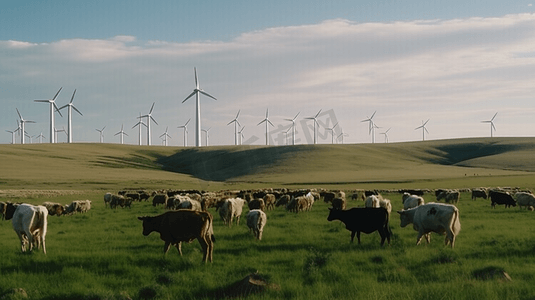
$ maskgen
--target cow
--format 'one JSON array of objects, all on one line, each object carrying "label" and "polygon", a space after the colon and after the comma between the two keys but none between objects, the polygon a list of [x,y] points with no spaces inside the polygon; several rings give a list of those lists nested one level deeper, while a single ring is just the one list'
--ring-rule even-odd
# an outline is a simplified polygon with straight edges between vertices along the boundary
[{"label": "cow", "polygon": [[170,197],[166,194],[155,194],[153,200],[152,199],[152,204],[155,208],[158,205],[162,204],[165,208],[167,205],[167,201],[169,198]]},{"label": "cow", "polygon": [[472,189],[471,194],[471,199],[473,200],[477,200],[475,199],[480,198],[487,199],[488,195],[487,196],[487,191],[484,189]]},{"label": "cow", "polygon": [[165,242],[164,247],[164,254],[167,253],[171,245],[175,245],[182,257],[181,242],[190,242],[197,238],[203,250],[203,262],[212,261],[213,245],[215,238],[213,232],[213,216],[208,212],[202,212],[190,210],[179,210],[177,211],[169,211],[157,216],[152,217],[148,216],[138,217],[143,223],[143,235],[147,236],[154,231],[160,233],[160,238]]},{"label": "cow", "polygon": [[249,200],[248,206],[250,210],[257,209],[259,209],[263,211],[265,210],[265,206],[264,201],[263,199],[254,199],[250,201]]},{"label": "cow", "polygon": [[[39,248],[42,245],[43,253],[46,254],[45,238],[47,231],[47,223],[48,211],[46,207],[42,206],[36,206],[29,204],[20,204],[14,212],[12,219],[13,230],[16,232],[20,240],[22,252],[30,251],[31,253],[33,247]],[[26,244],[28,244],[28,249],[26,249]]]},{"label": "cow", "polygon": [[277,201],[275,205],[277,207],[284,205],[285,206],[289,203],[291,199],[290,195],[284,194],[286,195],[282,195]]},{"label": "cow", "polygon": [[402,197],[402,201],[405,210],[419,206],[425,204],[425,202],[423,198],[421,196],[413,195],[410,194],[405,192]]},{"label": "cow", "polygon": [[[77,212],[84,213],[90,210],[91,208],[91,201],[89,200],[76,200],[71,202],[72,203],[65,207],[65,214],[69,214]],[[110,202],[110,206],[111,208],[111,204]]]},{"label": "cow", "polygon": [[439,201],[443,199],[444,199],[446,203],[458,203],[458,202],[460,198],[460,192],[457,190],[443,190],[436,196],[436,200]]},{"label": "cow", "polygon": [[351,231],[351,244],[354,241],[355,233],[357,234],[358,243],[361,244],[360,233],[363,232],[368,234],[373,232],[378,231],[381,237],[381,246],[383,246],[386,238],[388,241],[389,246],[390,243],[391,232],[389,226],[389,215],[385,208],[352,208],[348,210],[338,210],[329,208],[329,214],[327,218],[328,221],[339,220],[345,224],[347,230]]},{"label": "cow", "polygon": [[276,198],[274,194],[268,193],[270,194],[266,194],[263,198],[264,203],[267,210],[273,210],[275,206],[276,200]]},{"label": "cow", "polygon": [[232,224],[233,218],[236,217],[237,225],[239,225],[239,221],[242,213],[243,207],[245,200],[238,198],[231,198],[224,201],[219,209],[219,213],[222,220],[224,224],[228,225],[230,227]]},{"label": "cow", "polygon": [[345,199],[339,198],[334,198],[332,201],[332,205],[333,209],[345,210],[346,208],[346,204]]},{"label": "cow", "polygon": [[262,238],[263,230],[266,224],[267,220],[266,214],[261,210],[259,209],[252,209],[254,210],[250,210],[246,216],[248,228],[252,231],[256,239],[261,240]]},{"label": "cow", "polygon": [[459,233],[461,229],[461,226],[459,218],[459,210],[454,205],[438,203],[428,203],[411,209],[398,211],[401,221],[400,226],[403,228],[412,222],[414,230],[418,231],[417,242],[416,244],[419,245],[423,236],[425,236],[428,245],[430,242],[430,232],[435,232],[439,234],[446,234],[445,241],[445,245],[451,244],[450,245],[452,249],[454,246],[456,237]]},{"label": "cow", "polygon": [[535,207],[535,197],[533,194],[526,192],[517,192],[514,197],[520,209],[524,206],[528,209],[531,207]]},{"label": "cow", "polygon": [[50,215],[55,215],[59,217],[59,216],[63,215],[65,211],[65,207],[62,205],[58,203],[48,202],[44,202],[43,205],[44,206],[47,208],[49,216]]},{"label": "cow", "polygon": [[373,208],[377,208],[380,207],[379,202],[379,197],[375,195],[371,195],[367,197],[365,201],[365,207]]},{"label": "cow", "polygon": [[489,191],[489,196],[491,200],[491,205],[494,209],[496,205],[497,204],[501,205],[504,204],[506,208],[512,206],[516,206],[516,202],[510,194],[506,192],[498,191]]}]

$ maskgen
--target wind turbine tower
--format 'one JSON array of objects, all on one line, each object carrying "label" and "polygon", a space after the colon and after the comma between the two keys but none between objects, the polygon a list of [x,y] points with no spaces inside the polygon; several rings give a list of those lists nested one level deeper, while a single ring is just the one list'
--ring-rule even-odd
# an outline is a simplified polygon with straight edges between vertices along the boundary
[{"label": "wind turbine tower", "polygon": [[201,89],[198,80],[196,70],[196,68],[194,68],[195,78],[195,82],[196,86],[192,93],[181,103],[183,103],[193,96],[194,94],[196,97],[196,113],[195,136],[195,142],[196,147],[200,147],[201,145],[201,123],[200,100],[200,94],[202,94],[215,100],[217,100],[217,99]]},{"label": "wind turbine tower", "polygon": [[191,119],[188,119],[188,120],[184,125],[176,127],[179,128],[183,128],[184,130],[184,147],[187,147],[187,134],[188,136],[187,126]]},{"label": "wind turbine tower", "polygon": [[317,129],[316,125],[320,126],[319,125],[318,121],[317,123],[317,118],[321,112],[323,110],[319,109],[321,110],[314,116],[312,117],[308,117],[304,119],[309,119],[313,120],[314,124],[314,144],[318,143],[317,142],[317,135],[316,131]]},{"label": "wind turbine tower", "polygon": [[21,137],[21,144],[24,144],[25,142],[25,132],[26,134],[25,127],[25,123],[35,123],[34,121],[24,120],[24,118],[23,118],[18,110],[18,108],[16,108],[18,114],[20,119]]},{"label": "wind turbine tower", "polygon": [[422,133],[423,141],[425,141],[425,135],[426,131],[429,135],[429,133],[426,127],[425,127],[426,125],[429,121],[429,119],[425,122],[422,121],[422,125],[416,128],[415,129],[415,130],[420,129],[422,129]]},{"label": "wind turbine tower", "polygon": [[54,109],[56,109],[60,115],[61,116],[62,116],[55,102],[56,99],[62,89],[61,87],[56,94],[52,99],[44,100],[34,100],[34,102],[46,102],[50,104],[50,134],[51,140],[50,138],[50,143],[55,143],[55,136]]},{"label": "wind turbine tower", "polygon": [[274,127],[273,123],[269,120],[268,115],[268,108],[266,111],[266,117],[261,122],[257,124],[257,126],[265,122],[266,124],[266,145],[269,145],[269,126],[270,124],[273,128]]},{"label": "wind turbine tower", "polygon": [[284,120],[292,122],[292,145],[295,145],[295,121],[300,113],[299,111],[298,114],[292,119],[286,119]]},{"label": "wind turbine tower", "polygon": [[243,131],[245,127],[244,125],[239,131],[238,133],[239,137],[239,144],[242,145],[243,143],[244,136]]},{"label": "wind turbine tower", "polygon": [[127,136],[129,135],[125,133],[123,129],[124,125],[125,124],[122,124],[121,129],[119,132],[114,135],[114,136],[119,135],[120,135],[120,144],[124,144],[124,135],[128,135]]},{"label": "wind turbine tower", "polygon": [[72,143],[72,109],[73,109],[81,115],[83,116],[81,112],[73,105],[73,101],[76,91],[76,89],[75,89],[69,103],[61,107],[58,111],[66,107],[68,107],[68,130],[67,134],[68,138],[68,143]]},{"label": "wind turbine tower", "polygon": [[104,139],[104,137],[103,132],[106,126],[103,127],[103,128],[99,130],[100,129],[96,129],[96,131],[98,131],[100,135],[99,136],[100,143],[103,143]]},{"label": "wind turbine tower", "polygon": [[369,133],[372,137],[372,143],[375,143],[375,129],[378,128],[373,121],[373,117],[375,116],[376,112],[375,110],[374,112],[371,117],[370,117],[366,119],[361,121],[362,122],[368,122],[369,124]]},{"label": "wind turbine tower", "polygon": [[142,125],[146,127],[148,126],[144,123],[140,113],[139,119],[141,120],[133,126],[132,129],[136,127],[137,126],[139,126],[138,145],[142,145]]},{"label": "wind turbine tower", "polygon": [[490,123],[491,127],[490,125],[491,133],[491,139],[493,136],[493,130],[495,131],[496,129],[493,122],[498,112],[496,112],[494,116],[490,119],[492,120],[484,121],[481,122],[483,123]]},{"label": "wind turbine tower", "polygon": [[209,131],[211,128],[211,127],[205,130],[203,129],[201,130],[205,132],[205,139],[206,137],[205,145],[208,146],[209,146]]},{"label": "wind turbine tower", "polygon": [[388,129],[384,132],[380,134],[383,134],[385,137],[385,143],[388,143],[389,142],[388,137],[388,132],[391,128]]},{"label": "wind turbine tower", "polygon": [[148,114],[140,117],[141,118],[146,117],[147,119],[147,138],[148,142],[146,143],[150,146],[152,144],[151,141],[151,128],[150,130],[151,119],[157,126],[158,124],[154,118],[152,117],[152,113],[155,103],[154,101]]},{"label": "wind turbine tower", "polygon": [[166,131],[161,135],[160,134],[160,138],[163,137],[164,142],[164,146],[168,146],[168,138],[172,138],[171,137],[168,133],[168,127],[166,127]]},{"label": "wind turbine tower", "polygon": [[241,125],[238,120],[239,114],[240,114],[240,110],[239,110],[235,118],[227,124],[227,126],[233,123],[234,123],[235,131],[235,145],[238,145],[238,126],[242,126]]},{"label": "wind turbine tower", "polygon": [[333,127],[329,128],[326,128],[326,129],[331,131],[332,139],[332,144],[334,144],[334,130],[338,125],[338,123],[336,123]]}]

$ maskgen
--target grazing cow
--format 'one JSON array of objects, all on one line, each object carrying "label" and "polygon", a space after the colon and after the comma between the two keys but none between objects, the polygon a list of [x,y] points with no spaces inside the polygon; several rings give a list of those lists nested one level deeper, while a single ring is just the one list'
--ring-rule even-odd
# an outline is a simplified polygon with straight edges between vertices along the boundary
[{"label": "grazing cow", "polygon": [[304,197],[306,201],[306,206],[305,210],[309,211],[311,210],[313,205],[315,201],[314,199],[314,195],[310,192],[304,196]]},{"label": "grazing cow", "polygon": [[200,202],[199,201],[190,199],[190,200],[181,201],[178,205],[177,208],[180,209],[188,209],[198,211],[202,211],[202,206]]},{"label": "grazing cow", "polygon": [[471,199],[473,200],[477,200],[475,199],[480,198],[487,199],[488,195],[487,196],[487,191],[484,189],[472,189],[471,195]]},{"label": "grazing cow", "polygon": [[333,192],[325,192],[323,196],[324,198],[324,202],[327,203],[332,202],[332,201],[336,196],[337,195]]},{"label": "grazing cow", "polygon": [[333,209],[345,210],[346,208],[346,203],[344,199],[340,198],[334,198],[332,201],[332,205]]},{"label": "grazing cow", "polygon": [[104,195],[104,200],[105,206],[106,208],[111,201],[113,196],[113,194],[109,192],[108,192]]},{"label": "grazing cow", "polygon": [[498,204],[500,205],[504,204],[506,208],[512,206],[516,206],[516,202],[510,194],[506,192],[496,191],[489,191],[489,196],[491,200],[491,205],[494,209],[497,203]]},{"label": "grazing cow", "polygon": [[170,246],[175,245],[182,257],[181,242],[190,242],[197,238],[203,250],[203,262],[212,261],[213,243],[215,240],[213,233],[213,220],[212,215],[208,212],[203,212],[188,210],[179,210],[177,211],[169,211],[157,216],[152,217],[146,216],[137,218],[143,222],[143,235],[147,236],[154,231],[160,233],[160,238],[165,242],[164,247],[164,254],[168,252]]},{"label": "grazing cow", "polygon": [[124,196],[120,195],[112,195],[111,198],[111,200],[109,204],[110,206],[110,208],[115,209],[119,206],[123,208],[126,207],[131,207],[131,204],[133,200],[130,198],[125,198]]},{"label": "grazing cow", "polygon": [[90,210],[91,208],[91,201],[89,200],[76,200],[71,202],[72,203],[65,207],[65,213],[68,214],[77,212],[84,213]]},{"label": "grazing cow", "polygon": [[55,215],[59,217],[59,216],[63,215],[65,211],[65,207],[62,205],[58,203],[48,202],[44,202],[43,205],[44,206],[47,208],[49,216],[50,215]]},{"label": "grazing cow", "polygon": [[256,239],[260,240],[262,239],[263,229],[266,224],[267,220],[266,214],[261,210],[259,209],[252,209],[254,210],[250,210],[246,216],[247,220],[247,225],[249,228],[253,233]]},{"label": "grazing cow", "polygon": [[155,208],[158,205],[162,204],[165,208],[167,206],[167,202],[169,198],[170,197],[166,194],[156,194],[153,199],[152,204]]},{"label": "grazing cow", "polygon": [[5,220],[11,220],[13,217],[14,213],[20,204],[21,203],[16,203],[6,202],[6,207],[4,216],[5,218]]},{"label": "grazing cow", "polygon": [[31,251],[35,245],[37,249],[41,244],[45,255],[46,253],[45,239],[47,230],[47,224],[48,210],[43,206],[35,206],[28,204],[20,204],[16,209],[13,215],[12,222],[13,228],[20,240],[22,252],[26,252],[26,243],[28,243],[28,251]]},{"label": "grazing cow", "polygon": [[514,197],[520,209],[524,206],[528,209],[531,207],[535,207],[535,197],[533,194],[526,192],[517,192]]},{"label": "grazing cow", "polygon": [[439,234],[446,234],[445,245],[450,244],[452,249],[454,247],[455,239],[461,230],[461,226],[459,218],[459,210],[454,205],[438,203],[430,203],[410,209],[398,211],[401,222],[400,226],[404,227],[413,222],[413,227],[418,233],[416,245],[420,244],[422,237],[425,236],[428,244],[430,243],[430,232],[435,232]]},{"label": "grazing cow", "polygon": [[392,208],[391,201],[388,199],[380,198],[379,201],[379,207],[385,208],[387,211],[390,216],[391,210],[392,212]]},{"label": "grazing cow", "polygon": [[276,207],[283,206],[283,205],[286,206],[290,201],[291,200],[290,195],[284,194],[286,195],[282,195],[277,201],[275,205]]},{"label": "grazing cow", "polygon": [[264,201],[263,199],[254,199],[250,201],[249,200],[248,206],[250,210],[257,209],[259,209],[263,211],[265,210],[265,206]]},{"label": "grazing cow", "polygon": [[458,202],[460,198],[460,192],[457,190],[443,190],[436,196],[436,200],[439,201],[443,199],[444,199],[446,203],[458,203]]},{"label": "grazing cow", "polygon": [[242,213],[243,207],[245,200],[240,198],[231,198],[224,201],[219,209],[219,213],[222,220],[224,224],[228,225],[230,227],[232,224],[233,218],[236,217],[237,225],[239,225],[239,221]]},{"label": "grazing cow", "polygon": [[415,195],[412,195],[408,193],[404,193],[402,197],[402,201],[405,210],[419,206],[425,204],[425,202],[423,198],[419,196]]},{"label": "grazing cow", "polygon": [[327,219],[328,221],[339,220],[345,224],[347,230],[351,231],[351,242],[353,242],[356,232],[359,245],[361,242],[360,237],[360,233],[363,232],[368,234],[378,230],[381,237],[381,246],[383,246],[386,238],[389,245],[391,233],[389,226],[389,216],[387,211],[383,208],[352,208],[348,210],[338,210],[329,208],[330,211]]},{"label": "grazing cow", "polygon": [[276,199],[275,195],[270,193],[271,194],[266,194],[263,198],[265,206],[267,210],[273,210],[275,206],[276,200]]},{"label": "grazing cow", "polygon": [[380,207],[379,202],[379,197],[375,195],[371,195],[367,197],[365,201],[365,207],[376,208]]},{"label": "grazing cow", "polygon": [[144,191],[140,191],[138,192],[139,194],[139,201],[147,201],[150,197],[151,196],[148,192]]}]

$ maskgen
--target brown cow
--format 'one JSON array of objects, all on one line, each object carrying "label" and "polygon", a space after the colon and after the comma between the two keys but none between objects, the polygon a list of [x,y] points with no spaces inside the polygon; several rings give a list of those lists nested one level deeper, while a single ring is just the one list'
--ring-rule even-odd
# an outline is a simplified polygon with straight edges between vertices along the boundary
[{"label": "brown cow", "polygon": [[171,244],[175,245],[182,256],[181,246],[181,242],[190,242],[197,238],[203,250],[203,262],[212,261],[213,243],[215,239],[212,226],[213,218],[209,212],[202,212],[190,210],[179,210],[177,211],[169,211],[160,215],[152,217],[146,216],[137,218],[143,222],[143,235],[147,236],[154,231],[160,233],[160,238],[165,242],[164,249],[164,255],[168,251]]}]

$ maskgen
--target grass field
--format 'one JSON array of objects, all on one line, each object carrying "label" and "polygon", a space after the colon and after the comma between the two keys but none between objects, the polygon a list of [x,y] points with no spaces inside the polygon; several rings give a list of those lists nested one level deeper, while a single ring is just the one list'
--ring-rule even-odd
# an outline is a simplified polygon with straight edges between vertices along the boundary
[{"label": "grass field", "polygon": [[[362,235],[362,245],[350,244],[350,234],[339,221],[327,222],[328,204],[317,202],[310,213],[289,213],[280,208],[267,212],[268,220],[262,242],[254,241],[243,220],[239,226],[225,227],[213,208],[216,241],[213,264],[201,264],[202,253],[198,242],[183,245],[183,258],[172,248],[165,257],[162,253],[163,243],[156,232],[144,238],[138,216],[160,214],[164,208],[154,208],[148,202],[134,203],[132,209],[106,210],[102,200],[104,193],[128,187],[159,188],[196,188],[209,190],[272,187],[316,187],[345,189],[450,188],[485,186],[514,186],[533,189],[535,139],[472,139],[381,145],[326,145],[287,147],[214,147],[195,149],[86,144],[62,145],[0,145],[0,160],[3,166],[0,176],[0,200],[22,201],[37,204],[47,201],[66,203],[76,199],[91,199],[94,206],[89,213],[49,218],[46,255],[39,251],[21,255],[17,237],[8,221],[0,221],[0,297],[15,288],[23,288],[31,299],[212,299],[220,291],[256,270],[278,287],[249,298],[256,299],[535,299],[535,256],[534,213],[516,208],[491,208],[488,200],[471,201],[468,193],[463,193],[459,205],[462,228],[453,250],[443,246],[443,236],[433,235],[430,245],[415,245],[416,233],[411,227],[400,228],[398,213],[393,213],[390,225],[394,235],[391,246],[379,247],[379,234]],[[504,269],[513,280],[480,279],[476,275],[485,268]],[[383,195],[392,200],[394,209],[401,209],[401,195],[392,193]],[[362,201],[349,201],[349,207],[362,206]],[[429,202],[434,198],[429,194],[423,197]]]}]

